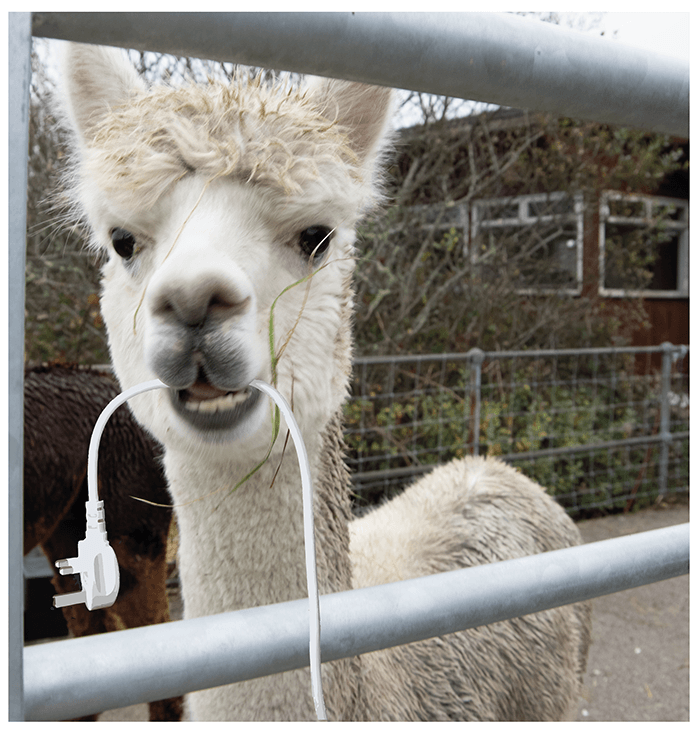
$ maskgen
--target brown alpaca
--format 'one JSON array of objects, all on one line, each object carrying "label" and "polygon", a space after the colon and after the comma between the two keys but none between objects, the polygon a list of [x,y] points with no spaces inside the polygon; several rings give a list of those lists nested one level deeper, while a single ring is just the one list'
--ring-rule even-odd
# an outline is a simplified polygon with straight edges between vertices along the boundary
[{"label": "brown alpaca", "polygon": [[[87,449],[94,424],[102,409],[120,392],[112,377],[92,370],[56,365],[25,370],[24,409],[24,554],[40,544],[51,563],[75,555],[78,542],[85,537],[85,503],[87,499]],[[70,633],[76,637],[168,621],[166,543],[172,514],[170,509],[150,506],[133,500],[132,496],[169,504],[170,499],[158,456],[159,449],[134,420],[126,407],[112,415],[103,435],[99,459],[99,494],[107,509],[107,532],[120,566],[121,591],[113,607],[90,612],[81,604],[62,608]],[[178,698],[150,703],[150,719],[170,721],[181,719],[182,699]],[[58,594],[76,591],[80,587],[72,576],[61,576],[55,570],[52,582]]]}]

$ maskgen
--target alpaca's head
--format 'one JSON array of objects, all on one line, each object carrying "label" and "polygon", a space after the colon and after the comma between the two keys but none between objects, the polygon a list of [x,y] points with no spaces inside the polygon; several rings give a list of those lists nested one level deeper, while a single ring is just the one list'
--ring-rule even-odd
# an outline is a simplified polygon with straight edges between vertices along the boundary
[{"label": "alpaca's head", "polygon": [[[225,445],[240,438],[261,445],[269,441],[269,407],[258,391],[245,388],[253,378],[272,380],[269,320],[274,305],[274,352],[278,355],[277,386],[293,404],[301,424],[314,425],[333,414],[344,400],[350,364],[351,280],[355,224],[375,197],[376,166],[391,111],[391,91],[353,83],[316,80],[303,91],[246,81],[148,89],[119,50],[68,43],[63,63],[64,109],[75,134],[74,196],[91,228],[94,245],[105,252],[102,305],[113,361],[123,388],[159,376],[172,390],[151,392],[131,402],[137,416],[166,446]],[[282,293],[288,287],[312,273],[312,277]]]}]

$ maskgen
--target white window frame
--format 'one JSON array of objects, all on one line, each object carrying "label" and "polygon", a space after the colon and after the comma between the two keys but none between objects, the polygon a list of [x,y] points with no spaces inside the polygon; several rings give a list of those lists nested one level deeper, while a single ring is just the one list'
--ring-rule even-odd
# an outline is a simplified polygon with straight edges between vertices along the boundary
[{"label": "white window frame", "polygon": [[[682,298],[689,298],[689,202],[683,199],[637,194],[626,194],[614,191],[606,191],[601,194],[599,208],[599,295],[607,297]],[[636,224],[643,226],[653,223],[653,206],[673,206],[682,211],[682,217],[679,221],[668,220],[667,226],[679,233],[678,245],[679,249],[678,255],[677,288],[673,290],[610,288],[605,287],[605,255],[606,223],[615,224]],[[610,215],[609,201],[620,201],[639,202],[644,203],[644,217],[627,217]]]},{"label": "white window frame", "polygon": [[[575,284],[573,287],[557,287],[544,285],[531,288],[521,288],[516,291],[523,295],[539,295],[560,293],[577,296],[581,294],[583,281],[584,202],[582,192],[569,193],[557,192],[479,199],[473,201],[471,209],[471,243],[475,242],[480,232],[486,229],[496,230],[500,228],[529,227],[539,223],[546,223],[555,221],[576,223],[576,244]],[[574,203],[571,213],[533,216],[528,210],[531,203],[560,201],[570,197]],[[480,207],[498,205],[514,205],[518,205],[518,215],[514,217],[494,219],[481,218]],[[478,255],[476,247],[472,246],[470,255],[473,268],[478,265]]]}]

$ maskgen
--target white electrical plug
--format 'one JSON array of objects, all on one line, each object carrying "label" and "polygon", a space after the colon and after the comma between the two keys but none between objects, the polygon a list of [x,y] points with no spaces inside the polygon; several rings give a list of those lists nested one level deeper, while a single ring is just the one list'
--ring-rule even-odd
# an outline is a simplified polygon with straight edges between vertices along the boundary
[{"label": "white electrical plug", "polygon": [[115,602],[119,588],[119,568],[115,553],[107,540],[104,518],[104,505],[101,500],[94,503],[86,502],[86,538],[78,543],[78,555],[72,558],[60,560],[55,563],[61,575],[80,574],[81,591],[54,596],[54,607],[59,608],[78,603],[84,603],[90,611],[110,606]]},{"label": "white electrical plug", "polygon": [[115,552],[108,543],[104,515],[104,502],[98,499],[97,490],[98,483],[97,462],[101,437],[107,422],[114,411],[130,398],[152,389],[168,387],[159,380],[153,380],[127,389],[108,404],[97,419],[89,444],[87,477],[88,487],[88,500],[86,504],[86,538],[78,543],[78,556],[57,561],[55,565],[61,575],[80,574],[81,591],[54,596],[54,607],[59,608],[75,604],[84,603],[90,611],[111,606],[116,599],[119,589],[119,569]]}]

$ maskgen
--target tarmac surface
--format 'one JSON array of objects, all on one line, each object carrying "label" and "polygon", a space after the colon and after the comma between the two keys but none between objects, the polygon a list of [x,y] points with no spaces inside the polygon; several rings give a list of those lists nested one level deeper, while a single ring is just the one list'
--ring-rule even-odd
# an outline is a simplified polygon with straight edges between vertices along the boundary
[{"label": "tarmac surface", "polygon": [[[592,642],[577,721],[689,721],[689,576],[687,575],[593,599]],[[592,542],[689,522],[689,507],[675,506],[579,522],[578,526],[585,542]]]},{"label": "tarmac surface", "polygon": [[[686,575],[594,599],[592,641],[577,721],[689,721],[689,576]],[[676,504],[628,514],[583,521],[577,524],[586,543],[689,522],[689,506]],[[101,714],[100,721],[147,721],[147,706],[143,704]]]}]

